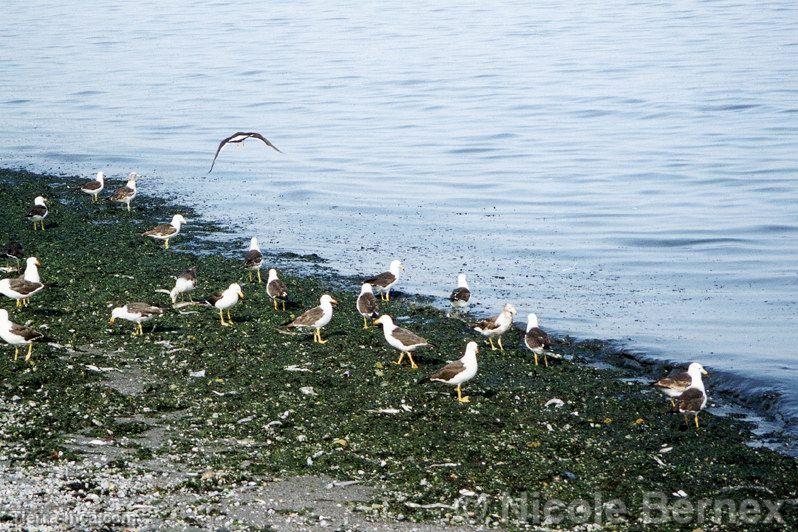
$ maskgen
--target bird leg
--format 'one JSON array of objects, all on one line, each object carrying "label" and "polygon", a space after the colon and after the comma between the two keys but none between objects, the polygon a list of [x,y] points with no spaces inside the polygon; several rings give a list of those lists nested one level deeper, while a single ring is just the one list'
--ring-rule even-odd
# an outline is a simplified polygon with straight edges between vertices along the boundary
[{"label": "bird leg", "polygon": [[45,223],[46,222],[42,221],[40,222],[41,228],[42,229],[40,230],[45,231]]},{"label": "bird leg", "polygon": [[[28,350],[25,359],[24,358],[25,362],[26,362],[30,360],[32,355],[32,343],[28,344]],[[697,421],[697,416],[696,418],[696,423]]]},{"label": "bird leg", "polygon": [[229,309],[227,310],[228,324],[233,324],[233,321],[231,317],[230,311]]},{"label": "bird leg", "polygon": [[18,359],[19,351],[19,347],[15,347],[15,353],[13,361],[14,360],[15,363]]},{"label": "bird leg", "polygon": [[319,329],[317,329],[317,333],[318,341],[319,344],[325,344],[329,341],[327,340],[322,340],[321,334],[321,330]]},{"label": "bird leg", "polygon": [[405,355],[405,352],[401,351],[400,354],[400,356],[398,360],[394,362],[394,364],[399,365],[401,365]]},{"label": "bird leg", "polygon": [[220,314],[220,322],[222,326],[228,326],[228,325],[224,320],[223,312],[220,308],[219,312]]},{"label": "bird leg", "polygon": [[534,365],[537,366],[538,366],[538,355],[535,353],[533,354],[534,358]]},{"label": "bird leg", "polygon": [[363,324],[363,329],[368,329],[369,327],[367,319],[364,315],[363,317],[364,325]]},{"label": "bird leg", "polygon": [[21,301],[22,300],[16,300],[16,307],[19,308],[22,306]]},{"label": "bird leg", "polygon": [[125,205],[127,205],[127,211],[130,212],[131,212],[131,207],[129,202]]},{"label": "bird leg", "polygon": [[502,338],[503,337],[499,336],[497,342],[498,340],[498,345],[501,351],[505,351],[504,350],[502,343]]},{"label": "bird leg", "polygon": [[544,351],[543,357],[544,355],[544,361],[545,367],[548,367],[548,363],[547,356],[546,352]]},{"label": "bird leg", "polygon": [[253,278],[251,270],[249,271],[248,272],[248,281],[251,282],[252,282]]},{"label": "bird leg", "polygon": [[316,329],[314,329],[313,336],[313,342],[316,343],[318,342],[318,330]]},{"label": "bird leg", "polygon": [[262,280],[261,271],[259,268],[257,272],[258,282],[260,284],[262,284]]},{"label": "bird leg", "polygon": [[390,290],[389,288],[386,292],[386,297],[385,301],[390,301]]},{"label": "bird leg", "polygon": [[169,239],[165,239],[164,242],[164,249],[169,249]]},{"label": "bird leg", "polygon": [[699,426],[698,413],[696,413],[694,417],[694,419],[696,430],[699,430]]},{"label": "bird leg", "polygon": [[282,311],[285,312],[286,308],[286,304],[285,299],[283,299],[281,300],[282,306]]},{"label": "bird leg", "polygon": [[676,407],[676,404],[673,398],[670,398],[670,401],[673,409],[677,408]]},{"label": "bird leg", "polygon": [[495,351],[496,349],[496,348],[492,340],[492,337],[488,337],[488,342],[490,343],[491,347],[491,349]]},{"label": "bird leg", "polygon": [[419,366],[417,365],[413,359],[412,354],[413,353],[408,352],[407,355],[411,363],[411,367],[414,369],[418,369]]},{"label": "bird leg", "polygon": [[457,390],[458,400],[461,403],[471,402],[468,396],[462,396],[461,387],[461,385],[457,385],[456,392]]}]

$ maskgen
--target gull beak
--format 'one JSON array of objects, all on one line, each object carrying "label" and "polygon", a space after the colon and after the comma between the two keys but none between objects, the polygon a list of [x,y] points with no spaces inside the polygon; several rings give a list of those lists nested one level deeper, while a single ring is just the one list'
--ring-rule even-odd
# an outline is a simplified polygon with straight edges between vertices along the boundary
[{"label": "gull beak", "polygon": [[35,265],[38,267],[42,266],[41,265],[40,261],[38,259],[35,261]]},{"label": "gull beak", "polygon": [[702,369],[701,372],[704,375],[708,375],[708,372],[704,369]]},{"label": "gull beak", "polygon": [[373,324],[377,325],[378,324],[382,324],[382,316],[380,316],[380,317],[375,320],[374,320]]},{"label": "gull beak", "polygon": [[238,292],[238,294],[240,298],[240,299],[244,299],[244,295],[243,292]]},{"label": "gull beak", "polygon": [[334,299],[331,299],[331,303],[334,304],[338,304],[338,301]]},{"label": "gull beak", "polygon": [[115,317],[111,317],[109,321],[109,324],[114,324],[116,319]]}]

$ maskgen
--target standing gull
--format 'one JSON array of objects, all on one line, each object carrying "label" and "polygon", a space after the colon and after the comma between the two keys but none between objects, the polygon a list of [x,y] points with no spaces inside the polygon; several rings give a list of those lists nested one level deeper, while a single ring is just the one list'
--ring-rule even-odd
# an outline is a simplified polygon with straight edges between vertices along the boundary
[{"label": "standing gull", "polygon": [[478,347],[476,342],[472,341],[467,344],[465,353],[461,359],[449,363],[429,377],[430,381],[441,382],[456,386],[457,398],[459,402],[463,403],[471,401],[468,396],[462,396],[461,389],[461,385],[471,379],[476,375],[478,367],[476,355],[478,351]]},{"label": "standing gull", "polygon": [[172,303],[175,304],[179,295],[193,291],[196,287],[196,283],[197,279],[196,274],[196,267],[191,267],[187,269],[176,278],[174,287],[169,292]]},{"label": "standing gull", "polygon": [[[224,291],[215,293],[206,300],[208,304],[219,310],[220,316],[220,325],[227,326],[233,325],[230,309],[244,298],[241,286],[237,283],[232,283]],[[226,310],[228,321],[225,323],[224,314]]]},{"label": "standing gull", "polygon": [[133,335],[143,335],[143,329],[142,324],[164,314],[162,309],[142,302],[134,302],[112,309],[110,324],[113,324],[118,319],[123,319],[135,323],[136,325]]},{"label": "standing gull", "polygon": [[524,339],[524,345],[533,353],[535,366],[538,366],[538,357],[543,354],[544,360],[544,365],[548,368],[548,352],[545,350],[550,347],[551,342],[547,333],[539,328],[538,318],[536,314],[532,313],[528,315],[526,331]]},{"label": "standing gull", "polygon": [[427,340],[406,329],[396,326],[391,317],[387,314],[379,317],[374,323],[377,324],[382,324],[384,336],[387,342],[401,352],[398,360],[393,363],[401,365],[405,355],[407,355],[413,369],[419,368],[412,356],[412,352],[418,349],[432,346]]},{"label": "standing gull", "polygon": [[667,376],[660,379],[653,383],[653,386],[670,399],[672,405],[675,409],[676,405],[675,400],[691,386],[692,382],[692,373],[702,374],[706,375],[706,371],[700,363],[694,362],[689,365],[687,370],[673,369]]},{"label": "standing gull", "polygon": [[699,365],[695,366],[691,365],[687,370],[691,378],[691,384],[684,392],[680,394],[676,400],[677,409],[685,416],[685,423],[689,425],[687,414],[693,414],[697,431],[699,427],[698,415],[700,411],[704,409],[707,403],[707,397],[702,378],[702,374],[706,376],[707,372]]},{"label": "standing gull", "polygon": [[4,309],[0,309],[0,337],[7,343],[15,347],[14,361],[18,360],[20,346],[27,345],[28,350],[24,360],[29,361],[32,354],[32,342],[45,338],[43,334],[30,328],[12,323],[9,318],[8,312]]},{"label": "standing gull", "polygon": [[262,141],[266,146],[270,147],[279,152],[282,153],[277,147],[273,145],[270,141],[260,134],[256,132],[237,132],[232,135],[222,140],[218,146],[208,173],[212,171],[216,160],[220,152],[225,145],[229,143],[238,143],[239,145],[250,138]]},{"label": "standing gull", "polygon": [[278,310],[278,299],[282,304],[282,310],[285,311],[286,307],[286,300],[288,296],[287,286],[283,281],[278,278],[276,269],[273,268],[268,271],[267,286],[267,295],[273,300],[274,311]]},{"label": "standing gull", "polygon": [[367,283],[363,283],[361,290],[356,302],[356,308],[359,314],[363,317],[364,322],[363,329],[369,329],[368,320],[369,318],[373,319],[379,316],[379,305],[377,300],[373,293],[371,284]]},{"label": "standing gull", "polygon": [[99,195],[104,188],[105,174],[102,172],[97,172],[95,179],[91,181],[85,182],[81,187],[81,191],[92,196],[92,202],[96,203]]},{"label": "standing gull", "polygon": [[389,266],[389,270],[364,281],[365,282],[371,284],[373,288],[380,292],[381,298],[386,301],[390,301],[390,290],[397,282],[401,271],[405,269],[400,260],[393,260]]},{"label": "standing gull", "polygon": [[329,295],[325,294],[320,297],[320,305],[308,310],[287,325],[290,328],[314,328],[314,335],[313,339],[314,343],[326,344],[328,340],[323,340],[321,336],[321,329],[330,322],[333,314],[333,305],[338,302]]},{"label": "standing gull", "polygon": [[0,280],[0,293],[16,301],[16,306],[20,307],[27,304],[27,300],[39,292],[44,288],[44,284],[37,282],[31,282],[21,278],[8,278]]},{"label": "standing gull", "polygon": [[263,264],[263,256],[256,237],[252,237],[250,243],[249,249],[244,256],[244,265],[248,271],[250,283],[253,279],[252,271],[257,271],[257,275],[259,284],[262,284],[261,272],[260,270]]},{"label": "standing gull", "polygon": [[136,183],[139,176],[136,172],[131,172],[128,177],[128,180],[125,186],[118,189],[113,193],[109,199],[112,201],[118,202],[126,205],[128,212],[131,212],[131,203],[137,194],[137,185]]},{"label": "standing gull", "polygon": [[506,304],[502,310],[497,316],[483,320],[472,325],[472,328],[479,332],[484,336],[487,337],[492,349],[497,349],[493,343],[493,337],[498,337],[498,341],[499,349],[504,351],[501,339],[502,335],[511,328],[513,318],[517,313],[516,308],[511,304]]},{"label": "standing gull", "polygon": [[29,257],[26,261],[26,268],[23,274],[20,278],[31,283],[42,284],[38,269],[42,265],[36,257]]},{"label": "standing gull", "polygon": [[47,216],[49,211],[46,205],[47,199],[42,196],[37,196],[34,200],[34,206],[27,212],[26,217],[33,222],[33,229],[37,230],[37,224],[40,224],[43,232],[45,228],[44,220]]},{"label": "standing gull", "polygon": [[463,308],[468,306],[471,294],[468,284],[466,280],[466,275],[462,273],[458,275],[458,285],[452,292],[449,299],[452,305],[457,308]]},{"label": "standing gull", "polygon": [[169,249],[169,240],[175,237],[180,233],[182,225],[187,223],[186,219],[180,214],[175,214],[170,223],[158,225],[152,229],[143,233],[142,236],[164,241],[164,249]]}]

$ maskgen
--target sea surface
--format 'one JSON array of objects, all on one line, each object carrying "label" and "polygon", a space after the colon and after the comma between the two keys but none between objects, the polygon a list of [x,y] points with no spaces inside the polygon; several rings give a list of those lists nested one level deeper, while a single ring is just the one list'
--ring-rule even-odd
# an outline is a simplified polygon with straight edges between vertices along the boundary
[{"label": "sea surface", "polygon": [[[523,316],[535,311],[546,328],[584,338],[600,338],[645,356],[678,362],[702,361],[712,373],[708,387],[731,390],[787,422],[798,418],[798,4],[788,1],[462,2],[332,2],[192,1],[82,2],[37,0],[4,3],[0,32],[0,166],[87,176],[100,169],[117,179],[137,169],[144,192],[173,195],[240,229],[242,249],[254,233],[269,250],[319,254],[344,273],[382,272],[395,257],[406,264],[401,290],[447,297],[460,271],[468,274],[478,313],[493,312],[511,300]],[[260,131],[286,153],[280,154],[254,142],[223,150],[212,175],[207,173],[218,140],[238,130]]]}]

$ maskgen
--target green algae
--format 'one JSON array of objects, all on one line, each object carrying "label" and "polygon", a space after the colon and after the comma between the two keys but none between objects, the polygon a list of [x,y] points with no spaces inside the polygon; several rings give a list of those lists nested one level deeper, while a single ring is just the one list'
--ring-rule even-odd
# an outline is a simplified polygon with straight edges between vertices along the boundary
[{"label": "green algae", "polygon": [[[541,500],[620,499],[628,506],[619,527],[638,527],[645,492],[686,493],[693,499],[716,497],[794,499],[798,496],[798,464],[791,458],[746,446],[751,428],[738,421],[703,414],[701,431],[685,430],[681,417],[668,412],[667,403],[640,384],[623,381],[624,371],[595,369],[579,362],[595,351],[593,344],[562,341],[555,350],[572,356],[576,362],[559,362],[548,368],[533,366],[520,346],[520,330],[505,336],[506,353],[480,350],[478,377],[463,388],[472,403],[457,404],[449,387],[418,382],[445,360],[458,358],[475,334],[461,321],[415,301],[401,299],[383,305],[383,311],[403,319],[401,324],[430,339],[437,348],[417,355],[420,371],[391,364],[397,354],[385,344],[380,329],[365,330],[354,308],[357,287],[349,280],[327,274],[313,278],[284,276],[291,297],[287,313],[273,311],[263,285],[244,282],[245,301],[232,310],[235,328],[221,328],[214,310],[191,306],[187,315],[170,310],[142,337],[132,337],[132,324],[109,325],[110,307],[140,300],[167,307],[168,298],[154,290],[170,287],[173,277],[189,266],[198,267],[199,297],[246,278],[239,259],[227,257],[231,248],[213,241],[224,229],[200,218],[192,209],[152,197],[137,197],[132,215],[109,203],[94,204],[74,187],[74,180],[3,170],[0,174],[0,209],[5,235],[21,239],[27,254],[39,257],[47,289],[22,310],[3,300],[14,321],[42,328],[59,346],[37,345],[34,368],[0,358],[0,392],[4,399],[31,403],[24,425],[11,429],[9,443],[22,443],[26,452],[17,459],[43,461],[75,455],[63,446],[66,435],[80,433],[114,441],[146,432],[145,424],[127,420],[141,414],[169,417],[170,433],[153,447],[135,446],[134,461],[167,454],[190,470],[216,470],[212,479],[189,479],[185,484],[200,493],[237,481],[317,473],[374,484],[382,489],[371,513],[408,519],[483,519],[479,511],[464,514],[453,502],[484,493],[490,502],[486,513],[497,519],[501,497],[535,493]],[[278,328],[304,309],[315,305],[326,291],[340,301],[331,325],[324,329],[325,346],[312,343],[309,335],[285,335]],[[168,251],[138,235],[152,225],[166,221],[177,211],[190,221]],[[36,194],[53,199],[46,231],[34,233],[22,216]],[[89,368],[111,366],[140,380],[141,391],[127,394],[108,384],[107,375]],[[789,524],[798,525],[798,512],[788,504],[781,512]],[[544,406],[555,396],[566,403],[561,409]],[[297,256],[267,257],[278,265]]]}]

